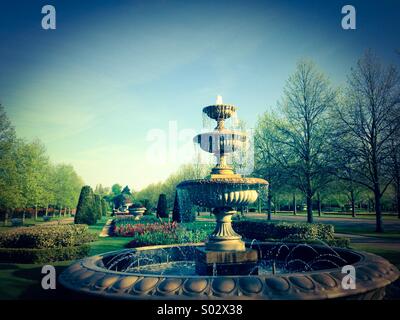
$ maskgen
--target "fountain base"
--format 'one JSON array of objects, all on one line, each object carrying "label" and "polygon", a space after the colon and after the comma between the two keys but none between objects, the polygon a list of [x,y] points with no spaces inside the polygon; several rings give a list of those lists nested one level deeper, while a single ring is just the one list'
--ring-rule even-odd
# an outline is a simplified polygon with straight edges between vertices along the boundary
[{"label": "fountain base", "polygon": [[258,270],[257,264],[258,262],[258,254],[257,250],[247,248],[243,251],[213,251],[203,247],[199,248],[196,248],[196,258],[195,262],[196,268],[196,272],[200,275],[258,275]]},{"label": "fountain base", "polygon": [[216,225],[215,229],[208,239],[206,243],[206,249],[209,251],[214,251],[218,252],[223,251],[246,251],[245,244],[241,239],[242,237],[233,230],[232,225],[232,215],[237,212],[229,207],[221,207],[217,208],[214,208],[213,213],[216,217]]}]

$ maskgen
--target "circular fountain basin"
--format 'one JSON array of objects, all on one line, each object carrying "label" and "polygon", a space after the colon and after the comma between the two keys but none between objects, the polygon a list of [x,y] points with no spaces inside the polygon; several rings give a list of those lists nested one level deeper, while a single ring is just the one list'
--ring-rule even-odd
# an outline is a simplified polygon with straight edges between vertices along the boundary
[{"label": "circular fountain basin", "polygon": [[187,190],[190,199],[194,204],[211,208],[222,207],[231,207],[244,206],[253,203],[257,200],[258,194],[257,190],[261,187],[265,187],[269,184],[264,179],[256,178],[249,178],[234,177],[230,178],[220,178],[187,180],[180,183],[176,188]]},{"label": "circular fountain basin", "polygon": [[[258,275],[197,276],[192,269],[195,249],[204,244],[195,244],[146,247],[116,251],[83,259],[73,264],[60,275],[59,280],[64,287],[84,295],[89,295],[95,298],[136,299],[271,299],[383,299],[385,287],[398,278],[399,272],[396,267],[381,257],[369,253],[317,245],[264,243],[257,243],[253,248],[259,250],[260,270]],[[347,275],[341,271],[344,265],[352,265],[356,273],[356,289],[344,289],[342,285],[343,278]]]}]

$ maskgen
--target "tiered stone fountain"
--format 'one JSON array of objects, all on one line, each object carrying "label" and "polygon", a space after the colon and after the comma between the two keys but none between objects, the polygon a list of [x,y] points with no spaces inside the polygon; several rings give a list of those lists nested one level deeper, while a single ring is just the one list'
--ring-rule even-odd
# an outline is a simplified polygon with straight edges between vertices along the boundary
[{"label": "tiered stone fountain", "polygon": [[227,165],[227,155],[239,149],[246,141],[247,137],[245,133],[235,130],[225,129],[225,120],[229,118],[236,113],[236,106],[222,103],[222,98],[218,96],[216,104],[205,107],[202,112],[218,123],[213,131],[199,134],[193,139],[205,151],[214,154],[217,160],[209,179],[200,179],[181,182],[176,188],[187,190],[192,203],[212,209],[217,221],[215,230],[209,237],[204,248],[198,248],[196,258],[196,271],[200,274],[230,274],[234,273],[247,275],[251,273],[257,273],[256,265],[258,260],[257,250],[246,248],[241,236],[232,229],[231,221],[232,215],[236,212],[235,208],[249,205],[257,200],[259,188],[268,186],[267,181],[257,178],[244,178],[239,174],[235,174],[231,166]]},{"label": "tiered stone fountain", "polygon": [[[80,295],[87,295],[97,298],[128,299],[288,299],[382,299],[385,293],[385,287],[397,279],[399,275],[397,268],[383,258],[370,253],[360,252],[342,248],[332,248],[324,244],[314,245],[290,243],[246,242],[232,229],[231,218],[236,208],[255,202],[258,196],[258,188],[268,186],[265,180],[254,178],[246,178],[234,173],[231,167],[227,164],[226,155],[236,150],[247,139],[243,132],[229,130],[224,127],[225,120],[232,116],[236,110],[235,106],[224,104],[220,98],[217,104],[203,108],[203,112],[218,122],[216,128],[211,132],[199,134],[195,139],[202,149],[217,156],[217,164],[212,170],[210,178],[185,181],[179,184],[178,189],[186,194],[195,204],[212,209],[217,221],[216,228],[205,243],[146,247],[133,249],[126,249],[94,256],[75,262],[60,275],[59,280],[62,285]],[[352,266],[356,273],[356,286],[350,289],[343,286],[344,277],[348,275],[342,271],[344,266]]]}]

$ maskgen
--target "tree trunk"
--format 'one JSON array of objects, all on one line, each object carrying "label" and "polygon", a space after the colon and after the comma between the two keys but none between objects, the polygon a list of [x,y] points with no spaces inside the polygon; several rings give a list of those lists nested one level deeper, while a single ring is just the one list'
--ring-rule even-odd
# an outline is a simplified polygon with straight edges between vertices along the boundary
[{"label": "tree trunk", "polygon": [[5,210],[4,225],[5,227],[7,225],[8,221],[9,210],[7,207]]},{"label": "tree trunk", "polygon": [[258,200],[258,213],[261,213],[262,210],[261,205],[261,198],[259,195]]},{"label": "tree trunk", "polygon": [[396,208],[398,217],[400,220],[400,181],[396,181],[395,185],[396,199]]},{"label": "tree trunk", "polygon": [[400,186],[397,191],[397,211],[398,217],[400,220]]},{"label": "tree trunk", "polygon": [[35,214],[34,219],[36,221],[38,217],[38,210],[37,205],[35,205],[35,209],[34,216]]},{"label": "tree trunk", "polygon": [[354,190],[351,190],[350,194],[351,200],[351,209],[353,219],[355,216],[356,218],[355,207],[355,199]]},{"label": "tree trunk", "polygon": [[307,221],[308,223],[312,223],[314,222],[313,218],[312,205],[312,196],[309,192],[306,196],[307,212]]},{"label": "tree trunk", "polygon": [[48,216],[48,213],[49,205],[47,204],[45,212],[45,216]]},{"label": "tree trunk", "polygon": [[297,210],[296,197],[295,192],[293,195],[293,214],[295,215],[297,214]]},{"label": "tree trunk", "polygon": [[384,232],[383,227],[382,217],[381,202],[381,195],[379,185],[375,185],[374,195],[375,197],[375,204],[376,224],[376,232],[378,233],[382,233]]},{"label": "tree trunk", "polygon": [[270,220],[271,220],[272,216],[271,218],[272,208],[272,195],[270,191],[268,191],[267,202],[267,207],[268,205],[267,212],[267,219]]},{"label": "tree trunk", "polygon": [[318,216],[321,217],[321,199],[319,191],[317,194],[317,198],[318,212]]}]

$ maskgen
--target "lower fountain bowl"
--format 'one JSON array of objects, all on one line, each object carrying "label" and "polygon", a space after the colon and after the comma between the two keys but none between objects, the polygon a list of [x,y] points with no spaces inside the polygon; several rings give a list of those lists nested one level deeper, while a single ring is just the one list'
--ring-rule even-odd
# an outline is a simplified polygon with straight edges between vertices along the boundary
[{"label": "lower fountain bowl", "polygon": [[[333,248],[316,245],[266,243],[258,243],[253,249],[257,249],[261,262],[266,261],[273,256],[287,262],[289,258],[295,266],[297,260],[313,266],[312,270],[301,272],[294,267],[292,271],[286,269],[274,274],[267,272],[256,275],[227,275],[199,276],[192,272],[191,265],[196,249],[201,248],[203,244],[156,246],[116,251],[83,259],[68,267],[58,278],[61,285],[81,295],[87,295],[93,298],[126,299],[233,299],[275,299],[286,300],[309,299],[382,299],[385,293],[385,287],[397,279],[399,275],[397,268],[383,258],[373,254],[340,248]],[[346,288],[341,282],[347,283],[347,273],[343,273],[345,265],[350,265],[355,270],[355,288]],[[322,259],[315,260],[316,255]]]},{"label": "lower fountain bowl", "polygon": [[201,179],[183,181],[177,186],[178,190],[187,190],[190,198],[191,202],[200,206],[211,208],[222,207],[235,207],[246,206],[256,201],[258,197],[258,190],[269,185],[266,180],[258,178],[225,177],[223,178]]}]

